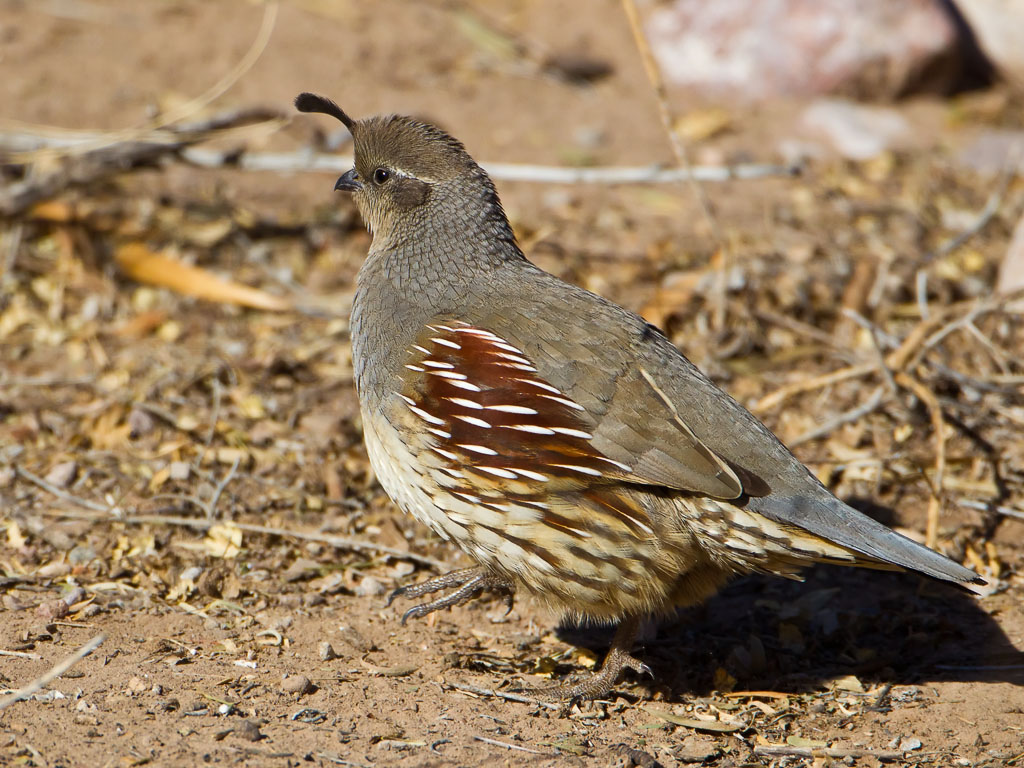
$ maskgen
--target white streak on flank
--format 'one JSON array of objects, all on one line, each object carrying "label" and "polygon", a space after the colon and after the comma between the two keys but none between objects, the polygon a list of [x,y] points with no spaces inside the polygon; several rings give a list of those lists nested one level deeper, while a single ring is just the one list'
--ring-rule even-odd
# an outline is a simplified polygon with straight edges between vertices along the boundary
[{"label": "white streak on flank", "polygon": [[398,392],[393,393],[399,397],[409,405],[414,405],[415,401],[411,398],[405,395]]},{"label": "white streak on flank", "polygon": [[552,464],[551,466],[577,472],[591,476],[601,477],[602,473],[598,470],[577,465],[565,464]]},{"label": "white streak on flank", "polygon": [[537,415],[538,411],[529,407],[513,405],[486,405],[484,408],[491,410],[507,413],[522,415]]},{"label": "white streak on flank", "polygon": [[558,396],[548,395],[541,395],[541,397],[554,401],[576,410],[581,411],[585,410],[582,406],[567,398]]},{"label": "white streak on flank", "polygon": [[498,452],[488,447],[475,444],[458,444],[458,447],[465,449],[465,450],[485,455],[494,456],[498,455]]},{"label": "white streak on flank", "polygon": [[455,414],[454,417],[472,425],[483,428],[491,428],[491,424],[484,420],[473,416]]},{"label": "white streak on flank", "polygon": [[424,368],[410,364],[406,364],[405,367],[410,370],[418,372],[424,372],[425,370]]},{"label": "white streak on flank", "polygon": [[508,361],[525,365],[531,365],[531,361],[522,356],[511,354],[504,352],[497,352],[496,355],[501,358]]},{"label": "white streak on flank", "polygon": [[[455,332],[456,329],[445,325],[440,324],[436,325],[428,325],[427,327],[435,331],[442,331]],[[435,341],[437,339],[432,339]]]},{"label": "white streak on flank", "polygon": [[479,471],[487,473],[500,477],[508,479],[516,479],[516,474],[509,470],[497,467],[484,466],[476,464],[475,469]]},{"label": "white streak on flank", "polygon": [[429,413],[423,409],[411,404],[408,406],[411,411],[424,420],[431,424],[437,425],[441,425],[445,424],[444,420],[437,417]]},{"label": "white streak on flank", "polygon": [[562,524],[555,525],[551,523],[546,523],[553,529],[559,531],[563,531],[567,530],[582,538],[591,538],[592,534],[586,531],[570,525]]},{"label": "white streak on flank", "polygon": [[530,379],[518,378],[513,380],[525,384],[529,384],[557,395],[561,394],[560,390],[542,381],[535,379]]},{"label": "white streak on flank", "polygon": [[653,535],[654,533],[653,529],[639,520],[634,517],[623,512],[620,509],[618,513],[625,517],[647,533]]},{"label": "white streak on flank", "polygon": [[432,433],[443,439],[451,439],[451,433],[434,427],[427,427],[427,430]]},{"label": "white streak on flank", "polygon": [[[458,380],[463,381],[469,378],[464,374],[448,370],[432,370],[427,373],[449,380]],[[423,364],[427,365],[428,364],[425,360]]]},{"label": "white streak on flank", "polygon": [[510,362],[498,362],[493,364],[500,367],[527,372],[537,372],[536,368],[528,364],[522,364]]},{"label": "white streak on flank", "polygon": [[502,427],[528,433],[542,435],[551,435],[555,434],[554,430],[545,427],[534,425],[521,424],[519,425],[501,425]]},{"label": "white streak on flank", "polygon": [[619,462],[615,460],[604,457],[599,457],[604,461],[609,463],[617,467],[625,472],[631,472],[633,471],[631,467],[623,463]]},{"label": "white streak on flank", "polygon": [[481,388],[467,381],[451,379],[448,379],[448,383],[458,388],[469,391],[476,392],[482,392]]},{"label": "white streak on flank", "polygon": [[458,457],[455,453],[436,447],[431,449],[443,457],[453,461],[457,461]]},{"label": "white streak on flank", "polygon": [[420,345],[416,344],[413,344],[414,348],[424,354],[430,354],[430,351],[424,347]]},{"label": "white streak on flank", "polygon": [[[460,350],[461,346],[456,342],[440,337],[432,337],[430,340],[436,343],[453,349]],[[445,329],[448,330],[453,330],[451,329]]]},{"label": "white streak on flank", "polygon": [[472,504],[479,504],[481,500],[480,498],[471,494],[466,493],[462,492],[454,491],[453,495],[457,496],[466,501]]},{"label": "white streak on flank", "polygon": [[438,368],[451,370],[455,368],[455,364],[427,359],[425,359],[420,362],[425,366],[431,368]]},{"label": "white streak on flank", "polygon": [[459,397],[448,397],[443,399],[445,399],[454,404],[466,408],[482,410],[484,406],[474,401]]},{"label": "white streak on flank", "polygon": [[[530,470],[519,468],[515,468],[514,471],[520,475],[538,482],[547,482],[551,479],[544,474]],[[547,505],[540,502],[526,502],[545,509],[547,509]]]},{"label": "white streak on flank", "polygon": [[514,346],[504,341],[495,341],[493,344],[496,348],[521,356],[524,354],[521,350]]},{"label": "white streak on flank", "polygon": [[452,477],[458,479],[464,479],[465,475],[461,472],[452,468],[444,467],[442,470]]},{"label": "white streak on flank", "polygon": [[500,338],[488,330],[471,327],[464,327],[462,328],[453,329],[458,333],[463,333],[491,340],[500,341]]},{"label": "white streak on flank", "polygon": [[552,430],[556,433],[571,437],[575,437],[587,440],[593,439],[593,435],[585,431],[571,428],[561,427],[553,427]]}]

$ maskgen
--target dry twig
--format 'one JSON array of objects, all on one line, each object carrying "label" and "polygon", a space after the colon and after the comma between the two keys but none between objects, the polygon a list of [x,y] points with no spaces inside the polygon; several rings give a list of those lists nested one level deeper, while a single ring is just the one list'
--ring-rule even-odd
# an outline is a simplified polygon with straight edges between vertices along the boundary
[{"label": "dry twig", "polygon": [[541,707],[553,711],[561,711],[562,707],[559,705],[534,699],[524,695],[508,692],[482,688],[470,685],[450,682],[445,681],[444,685],[452,689],[481,696],[492,697],[520,703],[528,704]]},{"label": "dry twig", "polygon": [[22,688],[15,690],[9,695],[0,700],[0,712],[18,701],[19,701],[30,697],[45,687],[56,678],[68,671],[76,664],[95,650],[105,641],[106,635],[101,633],[93,638],[53,667],[46,673]]},{"label": "dry twig", "polygon": [[819,758],[829,757],[840,758],[850,757],[854,758],[873,757],[880,761],[888,761],[899,760],[903,758],[903,754],[899,752],[887,751],[874,751],[865,749],[820,747],[800,747],[785,745],[772,745],[768,746],[755,746],[753,751],[756,756],[771,757],[786,757]]}]

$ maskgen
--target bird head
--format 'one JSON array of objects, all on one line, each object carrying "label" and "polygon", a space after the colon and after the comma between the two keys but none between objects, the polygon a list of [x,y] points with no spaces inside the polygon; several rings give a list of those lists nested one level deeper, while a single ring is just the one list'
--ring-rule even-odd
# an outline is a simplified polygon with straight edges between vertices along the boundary
[{"label": "bird head", "polygon": [[392,115],[353,120],[332,100],[310,93],[301,93],[294,102],[300,112],[317,112],[335,117],[349,129],[354,141],[355,166],[336,181],[335,189],[351,192],[369,231],[383,243],[394,243],[408,237],[422,237],[426,229],[437,229],[450,221],[465,231],[473,228],[474,218],[492,224],[507,223],[491,180],[470,156],[460,142],[435,126],[408,117]]}]

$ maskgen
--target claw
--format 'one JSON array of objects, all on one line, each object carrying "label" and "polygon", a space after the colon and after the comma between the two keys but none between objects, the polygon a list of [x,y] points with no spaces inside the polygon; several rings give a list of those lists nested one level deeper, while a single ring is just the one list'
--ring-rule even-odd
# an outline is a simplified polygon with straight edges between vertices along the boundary
[{"label": "claw", "polygon": [[420,618],[422,614],[420,609],[426,604],[415,606],[407,610],[403,615],[400,621],[401,625],[405,626],[407,622],[410,618]]},{"label": "claw", "polygon": [[568,700],[567,709],[579,700],[600,698],[612,689],[622,669],[629,668],[640,674],[654,675],[648,666],[629,654],[639,626],[639,618],[631,617],[623,620],[617,630],[610,649],[599,671],[588,675],[575,684],[567,682],[550,688],[527,689],[527,694],[543,700],[551,701]]},{"label": "claw", "polygon": [[514,585],[479,568],[469,568],[451,572],[418,584],[401,587],[391,593],[385,606],[389,606],[398,597],[418,597],[454,587],[454,591],[430,601],[414,606],[405,612],[401,620],[403,627],[410,618],[420,618],[442,608],[460,605],[475,597],[485,590],[499,590],[504,592],[508,611],[512,608],[514,597]]}]

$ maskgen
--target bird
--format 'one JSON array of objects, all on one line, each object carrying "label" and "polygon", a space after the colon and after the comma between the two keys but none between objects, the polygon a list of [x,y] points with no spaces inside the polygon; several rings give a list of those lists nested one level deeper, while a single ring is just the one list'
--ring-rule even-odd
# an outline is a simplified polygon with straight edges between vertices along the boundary
[{"label": "bird", "polygon": [[799,579],[800,568],[816,562],[915,571],[953,583],[985,583],[976,573],[866,516],[834,496],[760,421],[692,364],[661,331],[633,312],[531,264],[520,248],[491,179],[457,139],[432,124],[397,114],[354,120],[329,98],[302,92],[294,102],[299,112],[327,114],[343,123],[353,136],[354,166],[338,178],[334,188],[351,194],[373,239],[358,273],[350,323],[353,369],[369,461],[382,487],[399,508],[463,550],[477,565],[396,589],[389,600],[440,595],[408,609],[401,622],[473,599],[488,590],[511,597],[522,590],[568,618],[616,626],[601,668],[586,677],[531,691],[550,700],[588,700],[608,694],[624,670],[652,673],[632,652],[642,622],[703,601],[738,574],[755,572]]}]

